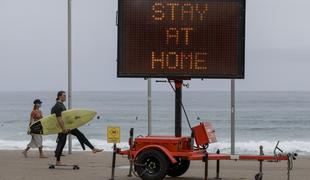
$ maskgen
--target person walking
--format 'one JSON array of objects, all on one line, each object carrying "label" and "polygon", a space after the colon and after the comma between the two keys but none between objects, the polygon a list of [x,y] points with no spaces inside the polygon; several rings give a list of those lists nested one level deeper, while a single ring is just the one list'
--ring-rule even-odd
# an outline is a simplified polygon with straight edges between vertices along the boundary
[{"label": "person walking", "polygon": [[70,129],[66,129],[64,122],[62,118],[62,112],[67,110],[64,104],[66,100],[66,95],[65,91],[59,91],[57,94],[56,104],[52,107],[51,112],[51,114],[55,114],[57,118],[58,125],[62,128],[62,132],[58,134],[57,142],[57,146],[55,152],[56,161],[56,165],[62,165],[60,157],[61,157],[63,149],[66,143],[67,135],[69,133],[75,136],[76,136],[82,147],[84,151],[85,150],[85,146],[83,145],[86,145],[91,149],[93,153],[95,153],[103,151],[102,149],[98,149],[93,146],[85,136],[85,135],[76,128],[71,130]]},{"label": "person walking", "polygon": [[[39,157],[42,158],[47,158],[43,153],[42,147],[43,149],[42,140],[42,135],[38,134],[31,134],[31,140],[27,146],[23,151],[22,153],[25,157],[26,158],[28,157],[27,154],[31,147],[32,148],[38,148],[39,150]],[[30,115],[30,117],[29,126],[30,126],[34,123],[43,118],[43,115],[40,109],[41,105],[42,105],[42,101],[39,99],[35,99],[33,103],[34,105],[33,109]]]}]

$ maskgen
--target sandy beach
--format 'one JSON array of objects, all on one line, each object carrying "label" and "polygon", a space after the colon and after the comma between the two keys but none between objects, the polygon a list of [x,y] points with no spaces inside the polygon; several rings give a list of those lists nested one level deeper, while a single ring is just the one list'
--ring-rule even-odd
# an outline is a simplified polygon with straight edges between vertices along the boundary
[{"label": "sandy beach", "polygon": [[[56,169],[52,170],[48,169],[48,163],[54,163],[53,151],[45,152],[48,158],[39,160],[37,151],[33,150],[29,152],[28,158],[24,158],[20,151],[2,150],[0,153],[0,180],[54,180],[58,179],[75,180],[108,180],[111,176],[112,152],[106,152],[95,154],[89,151],[83,152],[73,152],[73,154],[69,155],[65,152],[65,157],[62,158],[64,163],[71,164],[77,164],[80,166],[80,170],[73,170],[69,168]],[[259,163],[254,161],[221,161],[221,171],[220,176],[223,180],[254,179],[254,175],[258,172]],[[264,180],[287,180],[287,162],[283,160],[282,162],[276,163],[265,162],[263,167],[264,171]],[[299,157],[294,163],[294,167],[291,173],[291,180],[310,180],[310,157]],[[168,177],[165,179],[195,180],[204,180],[204,167],[202,162],[198,161],[194,161],[185,175],[179,178],[172,178]],[[117,180],[137,180],[140,178],[134,177],[127,177],[129,168],[128,160],[125,157],[117,156],[115,178]],[[210,161],[209,166],[209,179],[215,179],[215,161]]]}]

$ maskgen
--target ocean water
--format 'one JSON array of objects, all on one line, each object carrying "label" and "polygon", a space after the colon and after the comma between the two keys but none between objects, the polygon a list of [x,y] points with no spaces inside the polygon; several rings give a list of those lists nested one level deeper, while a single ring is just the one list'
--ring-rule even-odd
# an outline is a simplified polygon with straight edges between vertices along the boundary
[{"label": "ocean water", "polygon": [[[297,152],[302,155],[310,155],[310,92],[236,92],[236,153],[242,154],[243,153],[258,153],[260,144],[264,146],[265,154],[272,154],[275,145],[278,140],[280,141],[280,148],[286,152]],[[96,147],[103,148],[110,151],[113,145],[106,142],[106,136],[107,126],[121,126],[121,142],[118,146],[122,148],[128,148],[127,142],[130,128],[135,128],[135,136],[142,135],[147,135],[147,96],[146,92],[74,92],[72,98],[73,108],[88,108],[96,110],[101,119],[95,119],[83,127],[79,128],[90,140]],[[42,110],[44,115],[48,115],[55,101],[56,92],[0,92],[0,149],[24,149],[31,137],[26,134],[29,119],[29,115],[32,109],[32,103],[35,98],[40,98],[43,102]],[[183,95],[183,102],[190,120],[192,126],[198,125],[200,121],[210,121],[215,129],[218,142],[210,145],[209,151],[214,152],[219,149],[223,152],[230,153],[230,92],[192,92],[184,90]],[[152,133],[155,135],[174,135],[174,96],[173,92],[153,92],[152,103]],[[44,142],[45,149],[54,150],[56,146],[56,135],[44,136]],[[183,135],[189,135],[190,133],[184,114],[182,127]],[[73,137],[73,149],[78,151],[82,150],[78,142]]]}]

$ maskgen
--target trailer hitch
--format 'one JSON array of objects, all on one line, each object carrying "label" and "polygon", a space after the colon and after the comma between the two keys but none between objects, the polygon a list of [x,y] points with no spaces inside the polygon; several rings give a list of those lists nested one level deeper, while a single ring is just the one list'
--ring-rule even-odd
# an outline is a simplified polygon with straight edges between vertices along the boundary
[{"label": "trailer hitch", "polygon": [[[278,155],[277,150],[281,152],[279,153],[282,154],[285,152],[283,150],[279,148],[279,145],[280,141],[277,141],[277,143],[275,147],[273,153],[274,151],[274,156],[277,157]],[[287,155],[289,160],[290,157],[291,158],[293,159],[291,160],[296,160],[296,157],[299,155],[296,153],[288,153]]]},{"label": "trailer hitch", "polygon": [[[296,160],[296,157],[299,155],[296,153],[288,153],[287,156],[287,180],[290,180],[290,173],[293,168],[293,160]],[[279,145],[280,141],[278,141],[274,149],[274,156],[276,157],[278,156],[277,151],[277,150],[281,152],[281,154],[283,154],[283,150],[279,148]]]}]

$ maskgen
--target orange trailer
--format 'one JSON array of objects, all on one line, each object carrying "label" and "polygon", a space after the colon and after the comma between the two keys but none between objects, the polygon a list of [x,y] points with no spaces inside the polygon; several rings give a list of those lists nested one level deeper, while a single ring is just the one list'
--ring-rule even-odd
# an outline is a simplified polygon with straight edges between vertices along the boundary
[{"label": "orange trailer", "polygon": [[[260,165],[262,166],[262,161],[268,161],[277,162],[285,160],[290,162],[298,154],[285,154],[279,149],[277,144],[274,155],[263,155],[263,151],[260,155],[236,155],[224,154],[208,153],[207,149],[210,143],[216,142],[215,132],[210,123],[204,122],[192,128],[194,134],[190,137],[160,136],[150,136],[133,138],[133,129],[129,141],[130,149],[123,151],[119,149],[116,150],[117,154],[122,155],[126,155],[133,164],[135,174],[145,180],[162,180],[166,175],[174,177],[183,175],[188,169],[192,160],[199,160],[207,162],[209,160],[251,160],[260,161]],[[263,176],[262,172],[262,168],[260,168],[260,172],[254,176],[256,180],[261,180]],[[280,153],[276,153],[277,149],[281,151]],[[206,172],[206,179],[208,173]]]}]

